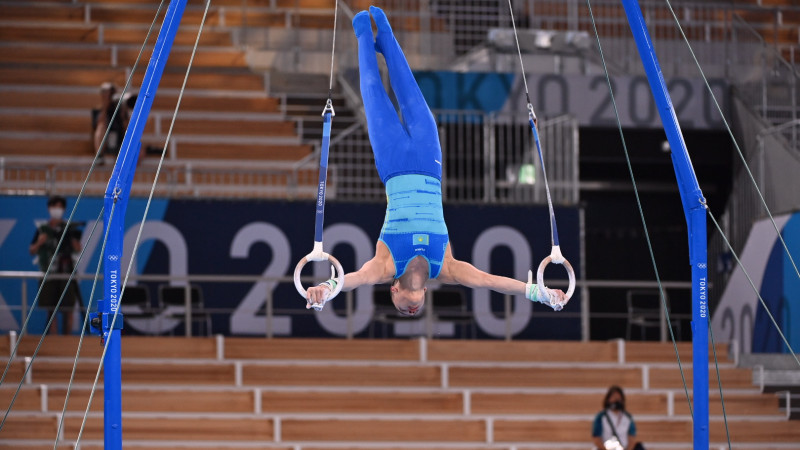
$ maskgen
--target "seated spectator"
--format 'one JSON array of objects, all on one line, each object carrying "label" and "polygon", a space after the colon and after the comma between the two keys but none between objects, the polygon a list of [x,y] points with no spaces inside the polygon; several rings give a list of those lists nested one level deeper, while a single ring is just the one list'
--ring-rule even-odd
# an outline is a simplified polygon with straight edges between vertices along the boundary
[{"label": "seated spectator", "polygon": [[594,418],[592,433],[594,447],[599,450],[644,450],[643,446],[636,440],[636,428],[633,418],[626,410],[624,391],[618,386],[611,386],[607,392],[603,401],[603,410]]}]

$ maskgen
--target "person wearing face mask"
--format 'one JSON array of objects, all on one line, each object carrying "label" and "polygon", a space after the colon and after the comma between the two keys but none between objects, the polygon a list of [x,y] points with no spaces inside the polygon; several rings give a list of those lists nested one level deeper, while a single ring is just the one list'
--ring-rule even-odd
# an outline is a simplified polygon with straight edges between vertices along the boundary
[{"label": "person wearing face mask", "polygon": [[625,408],[625,394],[620,386],[611,386],[603,399],[603,411],[597,414],[593,422],[592,435],[595,448],[601,450],[644,450],[644,446],[636,440],[636,427],[632,416]]},{"label": "person wearing face mask", "polygon": [[[59,196],[53,196],[48,199],[49,220],[37,228],[29,249],[30,255],[36,255],[40,269],[45,272],[52,261],[51,274],[71,274],[74,268],[72,253],[80,251],[81,247],[80,241],[81,231],[74,224],[67,228],[63,218],[66,206],[66,198]],[[62,333],[68,335],[72,333],[72,314],[74,305],[83,306],[81,295],[76,281],[72,280],[68,287],[66,279],[48,279],[42,287],[38,305],[48,312],[48,319],[54,310],[62,292],[67,288],[61,308],[62,318]],[[53,321],[48,332],[54,334],[58,332],[56,321]],[[66,233],[64,242],[56,255],[56,248],[61,236]]]}]

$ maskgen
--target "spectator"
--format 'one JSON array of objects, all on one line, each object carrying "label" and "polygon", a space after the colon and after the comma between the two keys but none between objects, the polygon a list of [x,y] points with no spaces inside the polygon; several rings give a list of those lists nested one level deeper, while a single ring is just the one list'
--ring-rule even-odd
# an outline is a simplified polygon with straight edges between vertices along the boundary
[{"label": "spectator", "polygon": [[594,419],[592,432],[594,447],[601,450],[643,450],[643,446],[637,442],[635,424],[633,418],[627,411],[625,405],[625,396],[623,390],[618,386],[611,386],[607,392],[603,401],[603,409]]},{"label": "spectator", "polygon": [[[116,88],[112,83],[106,82],[101,85],[100,90],[100,105],[92,110],[92,119],[93,151],[98,151],[108,128],[108,133],[104,147],[101,152],[101,157],[108,155],[114,157],[119,153],[120,147],[127,123],[126,117],[129,116],[125,101],[121,104],[116,116],[113,115],[119,98],[116,94]],[[109,127],[112,117],[114,120],[109,130]]]},{"label": "spectator", "polygon": [[[81,236],[81,230],[74,223],[67,229],[63,216],[66,206],[66,198],[59,196],[54,196],[49,198],[47,203],[50,220],[37,228],[29,249],[30,254],[37,255],[40,269],[45,272],[53,259],[52,266],[50,270],[50,274],[71,274],[74,268],[72,253],[81,250],[80,240]],[[67,286],[67,279],[48,279],[42,286],[38,305],[48,312],[48,317],[52,315],[55,310],[57,302]],[[72,280],[65,294],[62,309],[62,333],[68,335],[72,333],[72,319],[74,305],[83,306],[79,289],[76,281]],[[53,321],[48,332],[55,335],[58,331],[56,321]],[[56,255],[56,248],[61,236],[66,233],[64,242]]]}]

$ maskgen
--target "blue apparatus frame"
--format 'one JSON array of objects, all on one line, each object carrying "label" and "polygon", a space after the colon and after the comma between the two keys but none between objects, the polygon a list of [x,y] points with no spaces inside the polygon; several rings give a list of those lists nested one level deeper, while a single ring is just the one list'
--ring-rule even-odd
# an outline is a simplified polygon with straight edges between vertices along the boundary
[{"label": "blue apparatus frame", "polygon": [[637,0],[622,0],[623,5],[642,61],[659,114],[671,148],[671,155],[688,227],[690,260],[692,271],[692,321],[693,343],[693,449],[709,449],[709,429],[708,332],[707,269],[706,203],[699,186],[659,64],[647,27]]},{"label": "blue apparatus frame", "polygon": [[[169,5],[139,92],[138,98],[104,197],[104,223],[110,227],[104,263],[104,299],[98,302],[98,314],[101,319],[103,340],[108,340],[108,349],[104,365],[104,449],[109,450],[122,450],[121,377],[121,351],[120,332],[124,318],[117,310],[121,293],[121,265],[124,231],[124,218],[141,145],[141,137],[179,25],[184,12],[187,0],[172,0]],[[696,178],[647,28],[637,0],[622,0],[672,152],[672,157],[689,231],[690,261],[692,267],[693,333],[693,431],[694,449],[707,449],[709,445],[708,398],[708,336],[706,220],[705,201]],[[315,227],[315,241],[321,227]],[[117,220],[112,220],[112,210]],[[326,116],[326,127],[330,123]]]},{"label": "blue apparatus frame", "polygon": [[121,266],[124,232],[124,219],[132,183],[138,160],[142,135],[173,43],[188,0],[174,0],[169,3],[138,97],[104,196],[104,224],[109,227],[104,262],[104,299],[98,302],[98,314],[101,320],[102,339],[108,343],[104,365],[104,449],[109,450],[122,450],[121,376],[121,331],[123,324],[123,315],[117,311],[122,293],[123,272]]}]

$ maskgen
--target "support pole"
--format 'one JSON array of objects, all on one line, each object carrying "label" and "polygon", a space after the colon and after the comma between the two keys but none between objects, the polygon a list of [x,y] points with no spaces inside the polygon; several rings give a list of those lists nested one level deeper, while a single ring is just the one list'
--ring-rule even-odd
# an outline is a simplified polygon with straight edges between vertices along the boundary
[{"label": "support pole", "polygon": [[656,105],[671,148],[671,154],[689,232],[689,249],[692,272],[693,387],[693,441],[695,450],[709,448],[708,389],[708,350],[707,251],[705,200],[700,189],[663,76],[650,36],[637,0],[622,0],[623,5],[642,60]]},{"label": "support pole", "polygon": [[126,208],[141,146],[141,137],[179,25],[186,5],[186,0],[175,0],[170,2],[139,92],[136,103],[105,193],[104,202],[104,223],[109,227],[104,262],[104,299],[98,302],[98,317],[104,343],[109,341],[104,364],[104,449],[109,450],[122,450],[121,373],[121,351],[120,332],[123,322],[122,313],[114,320],[122,294],[122,285],[125,272],[121,266]]}]

